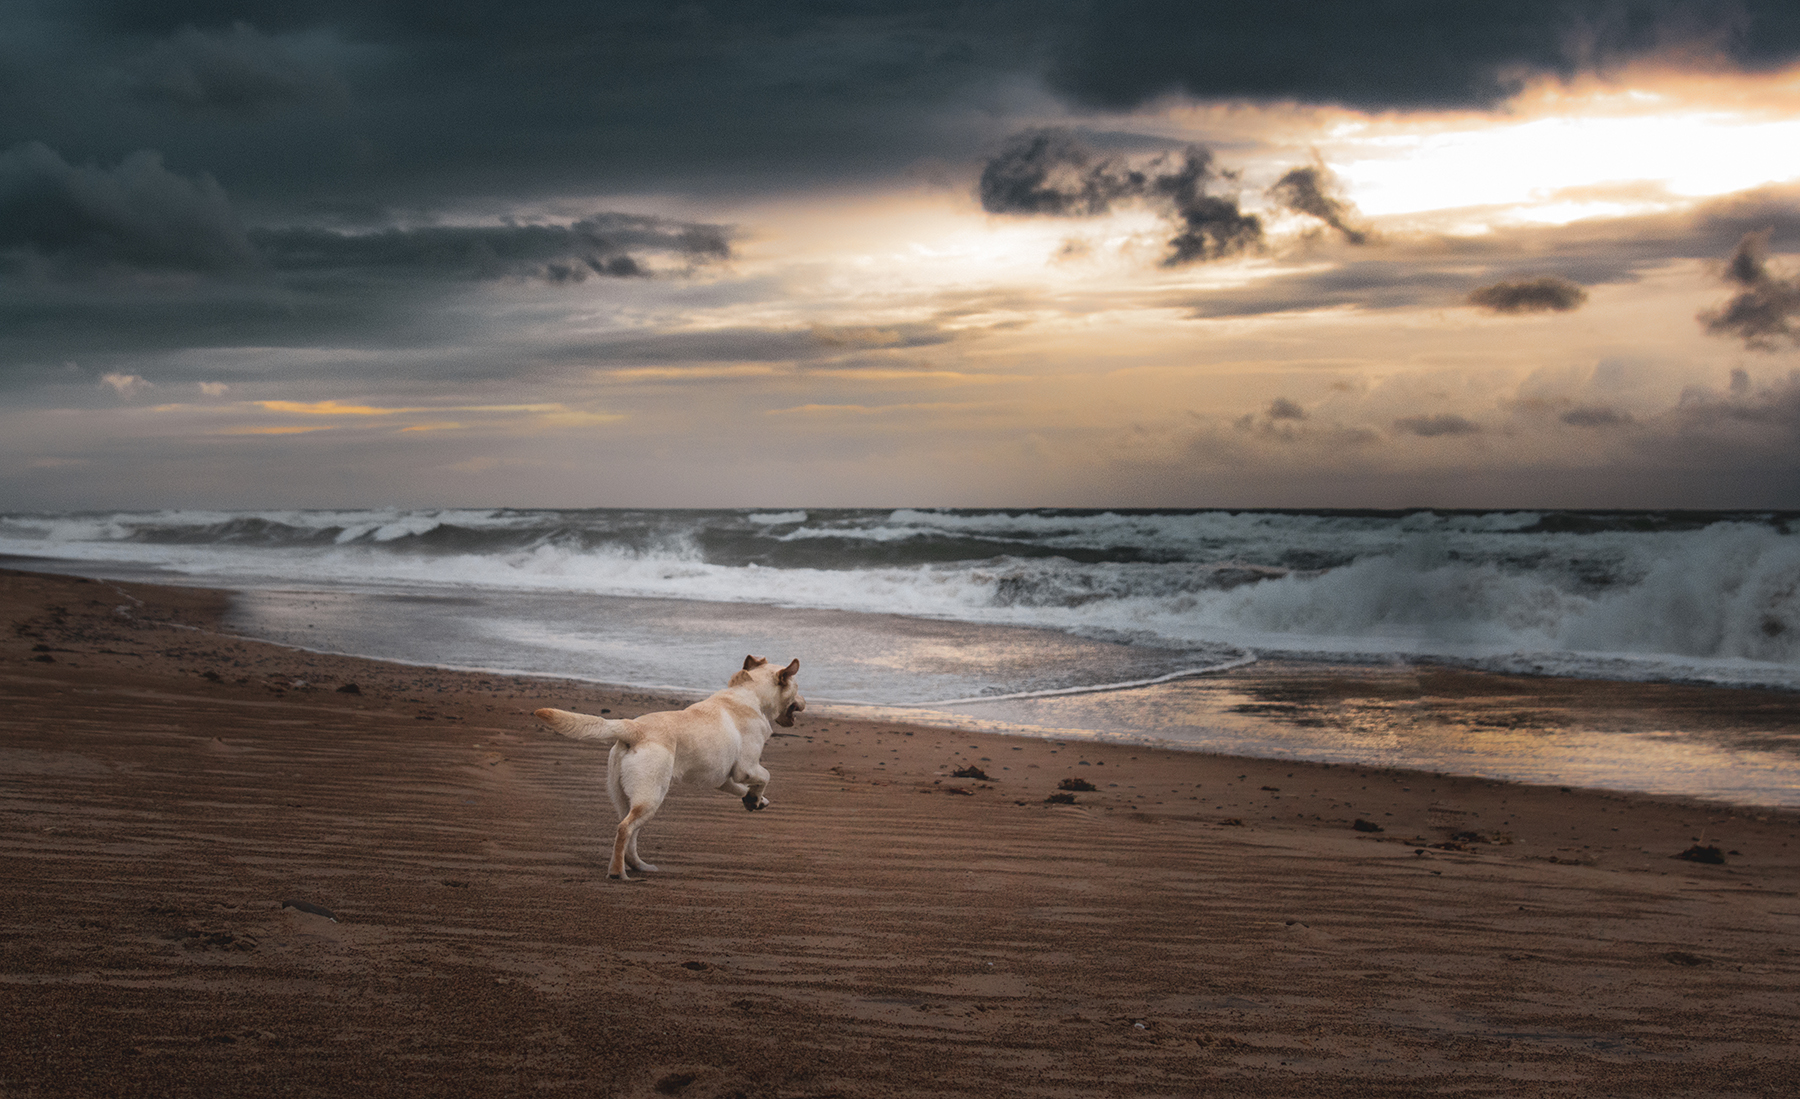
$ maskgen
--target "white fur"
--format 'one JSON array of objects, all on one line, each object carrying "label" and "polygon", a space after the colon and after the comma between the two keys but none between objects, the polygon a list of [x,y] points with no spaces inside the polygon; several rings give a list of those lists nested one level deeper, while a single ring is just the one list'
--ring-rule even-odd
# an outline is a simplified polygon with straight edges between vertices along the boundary
[{"label": "white fur", "polygon": [[549,708],[535,710],[534,716],[565,737],[611,744],[607,781],[609,795],[620,816],[608,876],[631,881],[628,870],[656,871],[637,855],[637,834],[658,810],[672,784],[677,781],[718,788],[739,797],[752,812],[770,804],[763,794],[771,778],[759,757],[776,724],[792,727],[794,714],[806,706],[793,680],[800,664],[797,658],[785,668],[776,668],[762,658],[751,656],[723,690],[682,710],[655,712],[632,719],[616,720]]}]

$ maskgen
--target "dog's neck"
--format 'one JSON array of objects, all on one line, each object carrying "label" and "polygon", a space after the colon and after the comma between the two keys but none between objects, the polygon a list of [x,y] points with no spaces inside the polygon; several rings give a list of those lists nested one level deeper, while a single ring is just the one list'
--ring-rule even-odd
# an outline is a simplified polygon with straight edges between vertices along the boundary
[{"label": "dog's neck", "polygon": [[761,715],[768,724],[769,732],[765,737],[772,734],[776,720],[780,715],[781,702],[778,692],[772,698],[753,681],[746,681],[727,687],[718,694],[732,697]]}]

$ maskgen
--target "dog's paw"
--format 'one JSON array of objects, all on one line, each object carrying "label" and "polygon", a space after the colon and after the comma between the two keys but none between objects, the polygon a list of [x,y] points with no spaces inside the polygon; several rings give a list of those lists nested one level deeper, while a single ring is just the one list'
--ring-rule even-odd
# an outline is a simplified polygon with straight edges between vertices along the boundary
[{"label": "dog's paw", "polygon": [[768,799],[752,794],[747,794],[743,797],[742,801],[747,811],[756,811],[765,808],[769,805]]}]

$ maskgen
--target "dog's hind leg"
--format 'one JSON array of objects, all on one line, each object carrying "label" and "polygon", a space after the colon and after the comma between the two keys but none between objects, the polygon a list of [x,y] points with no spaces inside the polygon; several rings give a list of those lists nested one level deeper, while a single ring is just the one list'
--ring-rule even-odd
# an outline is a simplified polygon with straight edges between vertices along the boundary
[{"label": "dog's hind leg", "polygon": [[[610,799],[621,821],[629,815],[631,803],[624,789],[622,776],[624,769],[623,757],[630,749],[623,745],[615,745],[609,754],[609,763],[607,775],[607,788]],[[642,860],[637,851],[637,830],[633,829],[623,852],[623,865],[632,870],[655,872],[657,867]],[[618,876],[609,869],[611,876]]]},{"label": "dog's hind leg", "polygon": [[626,881],[633,880],[627,871],[627,867],[643,871],[654,871],[655,867],[642,862],[636,855],[636,841],[638,832],[656,812],[657,806],[640,804],[632,807],[618,825],[608,874],[610,878]]},{"label": "dog's hind leg", "polygon": [[658,867],[641,859],[637,849],[637,833],[634,829],[629,839],[624,854],[625,865],[632,870],[647,872],[656,872]]},{"label": "dog's hind leg", "polygon": [[609,792],[621,814],[609,868],[609,877],[631,881],[627,868],[650,872],[657,868],[643,861],[637,854],[637,835],[657,811],[666,796],[673,777],[674,760],[666,750],[651,746],[615,749],[609,761],[608,784]]}]

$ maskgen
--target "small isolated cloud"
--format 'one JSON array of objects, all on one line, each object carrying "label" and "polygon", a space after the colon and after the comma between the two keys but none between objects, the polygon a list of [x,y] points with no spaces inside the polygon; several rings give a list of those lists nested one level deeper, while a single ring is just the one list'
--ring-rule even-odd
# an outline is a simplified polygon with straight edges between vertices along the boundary
[{"label": "small isolated cloud", "polygon": [[1459,415],[1446,413],[1427,416],[1401,418],[1394,421],[1395,430],[1426,438],[1445,436],[1465,435],[1477,433],[1481,430],[1479,425]]},{"label": "small isolated cloud", "polygon": [[1327,169],[1320,165],[1291,168],[1267,192],[1272,199],[1285,208],[1313,217],[1340,233],[1347,242],[1354,245],[1364,245],[1369,239],[1368,231],[1353,225],[1354,208],[1346,201],[1334,195],[1335,181]]},{"label": "small isolated cloud", "polygon": [[256,255],[222,188],[208,175],[186,178],[169,171],[156,151],[130,153],[115,169],[71,165],[55,151],[36,141],[0,152],[0,260],[9,252],[28,252],[57,261],[67,275],[110,266],[155,270],[215,271],[252,265]]},{"label": "small isolated cloud", "polygon": [[1609,407],[1601,406],[1577,406],[1562,413],[1559,418],[1563,423],[1580,427],[1600,428],[1622,426],[1633,424],[1635,420],[1629,413]]},{"label": "small isolated cloud", "polygon": [[348,102],[348,90],[330,72],[297,59],[279,43],[240,21],[227,30],[205,31],[189,26],[156,45],[132,66],[133,90],[140,99],[169,103],[188,110],[210,109],[252,116],[278,104],[293,102]]},{"label": "small isolated cloud", "polygon": [[[1318,420],[1300,404],[1284,396],[1272,400],[1260,413],[1247,413],[1230,421],[1238,442],[1253,440],[1257,443],[1282,447],[1288,450],[1321,453],[1363,448],[1380,441],[1379,435],[1362,426],[1328,417]],[[1220,436],[1213,435],[1213,442],[1219,442]]]},{"label": "small isolated cloud", "polygon": [[1221,178],[1234,179],[1236,173],[1223,173],[1214,169],[1212,154],[1204,148],[1192,146],[1184,153],[1182,167],[1176,172],[1158,177],[1154,182],[1155,192],[1171,199],[1184,230],[1170,241],[1171,251],[1164,261],[1164,266],[1178,266],[1193,262],[1222,258],[1254,249],[1262,243],[1263,229],[1260,219],[1240,212],[1236,196],[1229,199],[1207,193],[1208,182]]},{"label": "small isolated cloud", "polygon": [[228,384],[220,382],[203,381],[198,383],[198,388],[205,397],[219,397],[227,393],[230,388]]},{"label": "small isolated cloud", "polygon": [[1468,295],[1467,301],[1471,305],[1497,313],[1512,314],[1573,311],[1584,304],[1588,297],[1587,291],[1577,283],[1558,276],[1544,276],[1536,278],[1504,281],[1476,289]]},{"label": "small isolated cloud", "polygon": [[983,208],[991,213],[1064,216],[1097,216],[1108,212],[1117,200],[1142,196],[1149,178],[1142,172],[1128,170],[1115,159],[1099,157],[1064,130],[1034,130],[1017,134],[984,167],[978,183],[978,194]]},{"label": "small isolated cloud", "polygon": [[1778,275],[1769,269],[1767,259],[1770,231],[1764,230],[1743,237],[1724,267],[1724,281],[1740,289],[1721,306],[1701,312],[1697,317],[1709,334],[1737,337],[1750,349],[1769,351],[1776,350],[1783,339],[1791,343],[1800,343],[1793,321],[1800,316],[1800,280]]},{"label": "small isolated cloud", "polygon": [[130,397],[150,387],[154,384],[137,374],[107,373],[101,377],[100,384],[111,387],[120,397]]},{"label": "small isolated cloud", "polygon": [[1235,180],[1236,173],[1217,169],[1211,151],[1195,144],[1177,156],[1161,155],[1139,168],[1094,152],[1064,130],[1031,130],[1015,135],[984,167],[976,189],[984,210],[998,214],[1079,217],[1101,216],[1123,202],[1144,202],[1161,208],[1178,225],[1163,265],[1178,266],[1235,255],[1260,246],[1264,230],[1258,217],[1240,212],[1237,198],[1210,193],[1211,185]]}]

